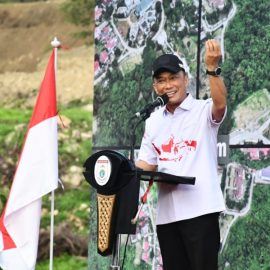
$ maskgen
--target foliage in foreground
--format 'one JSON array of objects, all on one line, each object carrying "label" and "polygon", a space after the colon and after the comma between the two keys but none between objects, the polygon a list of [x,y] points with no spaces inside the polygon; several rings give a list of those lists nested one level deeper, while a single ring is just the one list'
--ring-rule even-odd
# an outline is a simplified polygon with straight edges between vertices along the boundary
[{"label": "foliage in foreground", "polygon": [[[80,270],[86,270],[87,268],[87,259],[85,258],[77,257],[64,254],[64,255],[53,259],[53,269],[56,270],[69,270],[73,269]],[[46,260],[42,262],[38,264],[37,263],[36,270],[48,270],[49,262],[49,260]]]},{"label": "foliage in foreground", "polygon": [[19,3],[34,2],[43,2],[47,0],[0,0],[0,4],[3,3]]}]

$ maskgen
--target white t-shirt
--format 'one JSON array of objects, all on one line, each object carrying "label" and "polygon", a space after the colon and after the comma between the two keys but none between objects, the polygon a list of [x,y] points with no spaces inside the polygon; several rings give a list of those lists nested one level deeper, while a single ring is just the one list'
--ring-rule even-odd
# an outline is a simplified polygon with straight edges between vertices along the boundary
[{"label": "white t-shirt", "polygon": [[217,123],[212,119],[212,99],[204,100],[196,100],[189,94],[185,100],[175,110],[173,114],[167,111],[165,107],[154,112],[146,121],[145,132],[141,145],[138,158],[152,165],[158,165],[158,171],[180,176],[189,176],[196,177],[195,185],[183,185],[185,184],[172,185],[161,183],[159,186],[157,220],[156,224],[164,224],[192,218],[206,214],[223,211],[225,210],[225,205],[217,173],[217,137],[218,129],[221,122]]}]

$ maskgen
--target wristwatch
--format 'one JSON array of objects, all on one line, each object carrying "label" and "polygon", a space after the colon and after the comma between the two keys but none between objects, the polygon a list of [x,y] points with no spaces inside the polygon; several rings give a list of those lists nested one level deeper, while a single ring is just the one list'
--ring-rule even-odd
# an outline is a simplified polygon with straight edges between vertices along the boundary
[{"label": "wristwatch", "polygon": [[207,75],[218,76],[221,74],[221,69],[222,68],[218,67],[216,69],[212,71],[206,70],[206,73]]}]

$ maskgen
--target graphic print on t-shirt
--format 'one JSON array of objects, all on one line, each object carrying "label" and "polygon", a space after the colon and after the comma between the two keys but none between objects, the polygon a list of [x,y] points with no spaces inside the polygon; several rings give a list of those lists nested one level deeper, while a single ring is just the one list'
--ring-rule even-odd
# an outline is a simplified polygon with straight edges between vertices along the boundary
[{"label": "graphic print on t-shirt", "polygon": [[175,139],[173,135],[171,135],[169,139],[165,142],[158,146],[153,143],[152,144],[159,156],[159,160],[162,161],[179,161],[184,157],[188,155],[191,151],[195,151],[197,146],[197,141],[195,140],[185,140],[181,139],[179,140]]}]

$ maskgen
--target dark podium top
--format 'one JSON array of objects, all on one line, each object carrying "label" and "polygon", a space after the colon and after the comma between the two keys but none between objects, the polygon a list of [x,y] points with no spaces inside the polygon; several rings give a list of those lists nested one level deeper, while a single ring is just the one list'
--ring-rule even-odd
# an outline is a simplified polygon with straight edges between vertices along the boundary
[{"label": "dark podium top", "polygon": [[148,181],[152,180],[155,182],[160,182],[170,184],[185,184],[194,185],[195,183],[195,177],[179,176],[174,175],[166,173],[160,172],[148,171],[144,171],[139,169],[138,168],[136,172],[137,174],[139,179],[143,181]]}]

